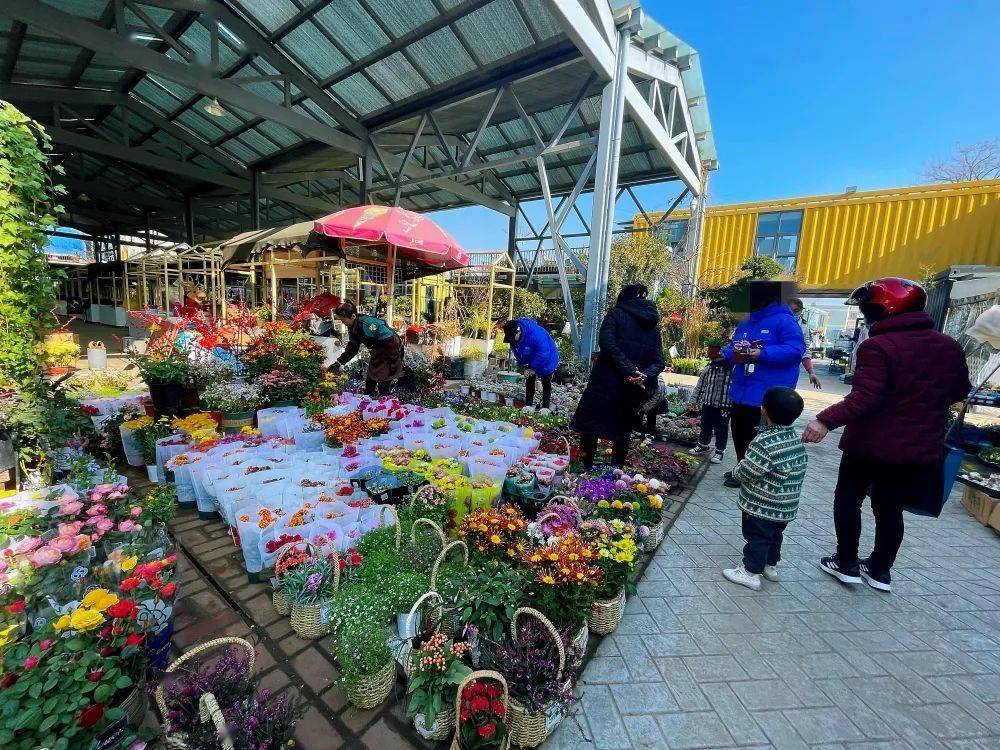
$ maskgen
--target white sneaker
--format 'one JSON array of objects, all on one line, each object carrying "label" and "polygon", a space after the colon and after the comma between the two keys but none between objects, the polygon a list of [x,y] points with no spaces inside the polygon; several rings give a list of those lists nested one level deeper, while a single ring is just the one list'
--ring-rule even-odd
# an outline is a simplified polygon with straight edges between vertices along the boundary
[{"label": "white sneaker", "polygon": [[723,460],[723,453],[717,450],[710,459],[711,464],[720,464]]},{"label": "white sneaker", "polygon": [[763,572],[763,576],[769,581],[774,582],[778,582],[781,580],[780,575],[776,567],[772,565],[765,565]]},{"label": "white sneaker", "polygon": [[709,451],[709,447],[698,444],[694,447],[688,450],[688,453],[692,455],[701,455]]},{"label": "white sneaker", "polygon": [[751,573],[746,570],[742,564],[737,567],[723,570],[723,574],[725,578],[734,583],[745,586],[755,591],[759,591],[761,587],[760,575]]}]

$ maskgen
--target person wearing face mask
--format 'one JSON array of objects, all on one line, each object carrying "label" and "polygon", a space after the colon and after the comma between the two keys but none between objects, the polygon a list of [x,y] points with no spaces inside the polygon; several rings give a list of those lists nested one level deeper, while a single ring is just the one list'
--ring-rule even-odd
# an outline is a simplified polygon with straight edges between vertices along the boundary
[{"label": "person wearing face mask", "polygon": [[[729,393],[730,409],[730,426],[737,462],[742,460],[750,443],[757,434],[761,419],[760,409],[764,394],[771,388],[777,386],[794,388],[798,378],[798,366],[805,352],[805,342],[800,328],[788,306],[782,302],[783,282],[759,280],[748,283],[749,316],[735,328],[730,344],[722,350],[722,356],[734,365]],[[724,474],[724,484],[728,487],[739,487],[740,483],[730,471]]]},{"label": "person wearing face mask", "polygon": [[[850,393],[838,403],[820,412],[806,427],[802,440],[807,443],[822,441],[831,429],[846,427],[839,445],[842,455],[834,498],[834,521],[837,538],[837,553],[820,561],[821,569],[846,584],[866,583],[878,591],[891,592],[891,570],[904,535],[903,509],[910,509],[925,515],[938,516],[942,508],[944,443],[949,405],[964,399],[972,388],[963,350],[956,340],[935,330],[934,321],[923,311],[927,294],[917,282],[892,276],[872,281],[855,290],[847,304],[858,304],[869,328],[869,337],[858,347],[856,368]],[[858,560],[862,503],[870,495],[875,522],[874,550],[866,560]]]},{"label": "person wearing face mask", "polygon": [[600,351],[569,427],[580,434],[582,460],[587,469],[593,468],[599,438],[613,442],[612,464],[619,467],[625,465],[631,433],[637,422],[640,405],[658,388],[657,381],[666,365],[659,328],[659,316],[655,303],[647,299],[648,289],[643,285],[636,284],[623,287],[614,307],[608,310],[599,332]]}]

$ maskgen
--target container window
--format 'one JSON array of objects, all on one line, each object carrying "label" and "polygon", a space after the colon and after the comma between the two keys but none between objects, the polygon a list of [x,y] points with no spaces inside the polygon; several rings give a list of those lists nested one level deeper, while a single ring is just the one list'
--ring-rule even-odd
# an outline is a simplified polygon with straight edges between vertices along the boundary
[{"label": "container window", "polygon": [[762,213],[758,217],[755,247],[756,254],[774,258],[791,274],[795,272],[798,246],[802,223],[802,210]]}]

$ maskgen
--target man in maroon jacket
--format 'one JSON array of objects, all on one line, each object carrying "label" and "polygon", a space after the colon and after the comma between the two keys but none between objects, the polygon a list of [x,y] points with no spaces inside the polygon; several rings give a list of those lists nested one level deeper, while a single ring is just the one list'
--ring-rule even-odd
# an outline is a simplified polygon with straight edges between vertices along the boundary
[{"label": "man in maroon jacket", "polygon": [[[839,446],[843,452],[834,499],[834,520],[837,537],[837,554],[821,559],[820,568],[844,583],[865,582],[879,591],[891,591],[891,569],[904,536],[903,510],[909,508],[937,516],[941,510],[943,486],[943,448],[949,405],[964,399],[971,389],[963,349],[954,339],[936,331],[932,320],[924,311],[926,291],[916,282],[898,278],[885,278],[866,283],[854,292],[849,303],[858,304],[869,326],[869,338],[860,345],[851,392],[840,402],[819,413],[803,432],[803,442],[820,442],[831,429],[846,426]],[[859,561],[858,552],[861,529],[861,507],[866,495],[871,497],[876,526],[874,548],[868,559]]]}]

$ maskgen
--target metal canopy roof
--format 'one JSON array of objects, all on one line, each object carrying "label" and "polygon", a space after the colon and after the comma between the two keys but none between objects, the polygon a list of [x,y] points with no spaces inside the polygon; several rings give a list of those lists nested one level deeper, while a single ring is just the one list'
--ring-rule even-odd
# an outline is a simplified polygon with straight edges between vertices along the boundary
[{"label": "metal canopy roof", "polygon": [[[418,212],[479,203],[513,216],[516,203],[543,194],[534,161],[543,154],[553,195],[569,194],[596,147],[603,86],[611,76],[590,51],[581,52],[587,21],[567,31],[567,13],[586,13],[598,33],[614,34],[614,19],[607,0],[49,0],[5,0],[0,6],[0,95],[48,126],[65,170],[67,223],[95,233],[130,231],[147,226],[179,238],[193,228],[195,241],[222,239],[251,227],[256,203],[262,227],[289,224],[361,202],[393,202]],[[714,169],[715,152],[696,52],[648,18],[633,42],[628,68],[641,102],[630,99],[622,136],[619,186],[680,178],[690,185],[703,164]],[[619,15],[639,3],[614,1]]]}]

